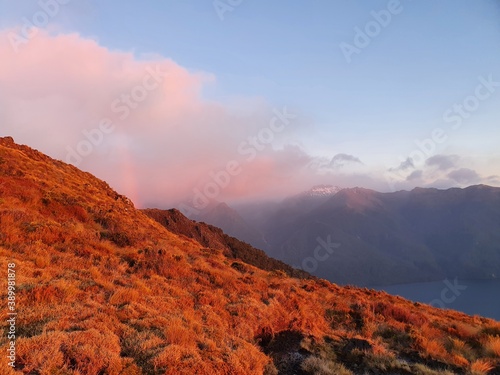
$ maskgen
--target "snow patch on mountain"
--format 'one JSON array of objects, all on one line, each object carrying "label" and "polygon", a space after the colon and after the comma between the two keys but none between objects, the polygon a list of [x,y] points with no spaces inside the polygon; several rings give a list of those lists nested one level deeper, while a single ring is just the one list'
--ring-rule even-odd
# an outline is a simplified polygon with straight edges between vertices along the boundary
[{"label": "snow patch on mountain", "polygon": [[309,190],[302,193],[300,195],[304,196],[313,197],[327,197],[335,195],[337,193],[343,189],[339,187],[331,185],[318,185],[314,186],[310,189]]}]

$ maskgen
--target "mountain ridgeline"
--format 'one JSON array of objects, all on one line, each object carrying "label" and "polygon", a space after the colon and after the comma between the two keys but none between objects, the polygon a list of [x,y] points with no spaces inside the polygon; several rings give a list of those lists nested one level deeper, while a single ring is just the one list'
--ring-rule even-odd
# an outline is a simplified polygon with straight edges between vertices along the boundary
[{"label": "mountain ridgeline", "polygon": [[[264,251],[254,248],[250,245],[226,234],[219,228],[202,222],[200,223],[189,219],[176,209],[163,210],[155,209],[142,209],[145,214],[158,222],[173,233],[193,239],[208,248],[213,248],[222,249],[224,255],[230,259],[240,260],[263,270],[270,271],[281,271],[290,277],[305,278],[311,278],[312,276],[306,272],[294,268],[278,260],[268,257]],[[244,266],[240,263],[236,262],[231,265],[236,268]]]},{"label": "mountain ridgeline", "polygon": [[[457,188],[442,190],[431,188],[417,188],[411,191],[400,191],[392,193],[380,193],[372,190],[360,188],[332,189],[329,194],[301,194],[256,213],[254,207],[239,207],[238,211],[248,224],[260,232],[266,241],[265,250],[271,256],[323,278],[342,284],[369,285],[383,285],[440,280],[445,278],[478,279],[492,279],[500,277],[500,188],[478,185],[463,189]],[[320,244],[329,242],[337,244],[330,249],[314,252]]]}]

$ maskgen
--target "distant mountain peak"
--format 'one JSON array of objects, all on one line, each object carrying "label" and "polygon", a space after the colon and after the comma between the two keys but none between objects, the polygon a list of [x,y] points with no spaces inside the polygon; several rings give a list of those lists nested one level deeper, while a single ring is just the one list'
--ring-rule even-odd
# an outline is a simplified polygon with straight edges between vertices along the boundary
[{"label": "distant mountain peak", "polygon": [[337,186],[329,185],[316,185],[308,190],[286,198],[280,203],[280,210],[286,210],[288,218],[290,215],[301,214],[307,211],[310,211],[327,201],[338,193],[344,189]]},{"label": "distant mountain peak", "polygon": [[301,194],[301,195],[314,197],[321,197],[332,196],[334,195],[343,189],[337,186],[322,184],[324,185],[316,185],[314,186],[310,189],[302,193]]}]

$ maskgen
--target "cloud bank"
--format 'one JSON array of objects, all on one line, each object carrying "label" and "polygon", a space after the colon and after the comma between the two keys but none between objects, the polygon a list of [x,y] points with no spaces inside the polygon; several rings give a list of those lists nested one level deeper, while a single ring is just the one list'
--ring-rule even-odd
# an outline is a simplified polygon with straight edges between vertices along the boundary
[{"label": "cloud bank", "polygon": [[459,157],[456,155],[435,155],[426,160],[426,165],[430,166],[434,166],[440,170],[445,171],[455,167],[456,166],[458,161],[459,161]]},{"label": "cloud bank", "polygon": [[[218,184],[217,200],[288,194],[315,183],[315,171],[308,167],[313,158],[298,146],[286,145],[278,149],[273,147],[274,142],[301,126],[300,116],[287,107],[274,108],[259,98],[247,98],[244,109],[232,110],[217,102],[203,99],[202,87],[215,83],[215,76],[202,72],[192,72],[169,59],[161,57],[141,59],[128,52],[110,50],[77,34],[51,36],[42,30],[16,53],[8,41],[8,31],[0,32],[0,99],[3,105],[0,111],[1,131],[54,157],[71,163],[104,179],[119,191],[130,196],[139,206],[151,204],[168,206],[180,201],[192,199],[196,191]],[[233,167],[228,184],[226,180],[228,163]]]},{"label": "cloud bank", "polygon": [[330,163],[330,166],[334,168],[339,168],[344,166],[347,164],[363,164],[359,158],[353,155],[342,153],[340,153],[335,155],[332,159]]},{"label": "cloud bank", "polygon": [[[320,184],[333,184],[346,187],[359,186],[388,191],[388,186],[383,177],[384,169],[366,165],[357,157],[347,153],[333,153],[334,157],[312,155],[298,145],[300,141],[287,145],[294,137],[294,131],[309,127],[298,110],[282,106],[274,107],[260,98],[244,98],[244,104],[235,109],[203,97],[203,87],[216,84],[216,77],[206,72],[194,72],[163,56],[139,58],[130,52],[113,51],[77,34],[51,35],[41,29],[35,37],[16,51],[9,42],[9,30],[0,31],[0,132],[12,136],[17,141],[37,148],[53,157],[69,162],[106,180],[119,192],[128,196],[140,207],[148,206],[169,207],[184,201],[191,205],[195,199],[238,200],[283,197]],[[451,185],[480,179],[472,173],[460,169],[455,160],[435,158],[428,161],[428,167],[437,167],[446,172],[453,168],[456,172],[447,174],[447,183]],[[410,176],[411,182],[429,183],[427,171]],[[409,158],[398,167],[398,172],[412,173],[413,163]]]}]

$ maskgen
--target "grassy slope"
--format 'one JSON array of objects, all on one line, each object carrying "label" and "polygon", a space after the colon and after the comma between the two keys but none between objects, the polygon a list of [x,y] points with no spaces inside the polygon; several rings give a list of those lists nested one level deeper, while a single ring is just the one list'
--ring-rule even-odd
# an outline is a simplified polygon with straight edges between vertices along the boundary
[{"label": "grassy slope", "polygon": [[[278,260],[271,258],[263,251],[235,238],[225,234],[221,229],[202,222],[197,222],[189,219],[176,209],[165,210],[153,209],[145,209],[141,211],[153,219],[172,232],[195,240],[206,247],[212,248],[223,249],[225,254],[228,258],[239,259],[246,263],[267,271],[275,271],[280,270],[286,273],[288,276],[302,278],[314,278],[306,272],[294,268]],[[231,266],[239,267],[237,262]]]},{"label": "grassy slope", "polygon": [[[16,263],[18,308],[17,373],[35,374],[249,374],[276,373],[275,365],[284,373],[291,366],[301,367],[302,374],[331,374],[357,372],[395,371],[399,373],[434,373],[429,368],[453,369],[457,373],[483,370],[498,364],[500,352],[500,323],[451,311],[446,312],[366,289],[342,288],[324,281],[302,280],[286,277],[282,272],[267,272],[248,265],[241,269],[231,268],[233,260],[226,258],[220,249],[208,249],[193,240],[173,234],[138,210],[124,197],[115,192],[104,182],[71,166],[51,159],[25,146],[19,146],[0,138],[0,257],[4,270],[8,261]],[[0,282],[3,302],[6,297],[6,276]],[[1,351],[6,352],[6,334],[0,336]],[[0,371],[10,373],[2,355]]]}]

